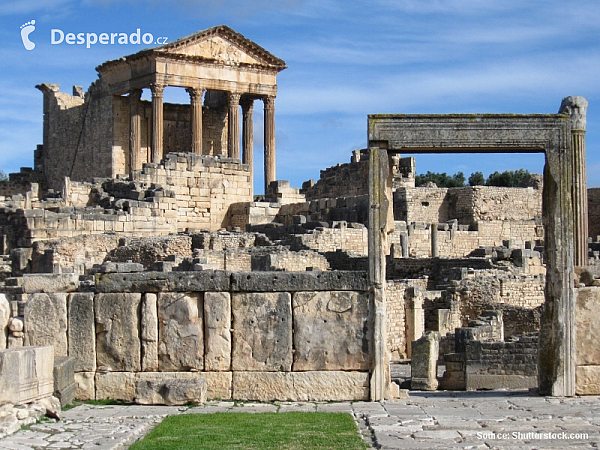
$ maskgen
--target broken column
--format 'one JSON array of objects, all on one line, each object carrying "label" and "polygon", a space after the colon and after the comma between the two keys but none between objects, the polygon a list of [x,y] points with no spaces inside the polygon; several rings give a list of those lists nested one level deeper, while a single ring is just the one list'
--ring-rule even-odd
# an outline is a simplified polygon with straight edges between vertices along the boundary
[{"label": "broken column", "polygon": [[429,331],[417,340],[412,342],[411,371],[411,389],[416,390],[436,390],[438,386],[437,375],[437,363],[439,355],[439,344],[440,336],[439,332],[433,331]]},{"label": "broken column", "polygon": [[423,335],[424,329],[424,312],[422,307],[423,303],[423,297],[419,288],[417,287],[413,287],[406,289],[407,301],[405,311],[406,334],[407,350],[407,357],[411,358],[411,352],[412,342],[418,339]]}]

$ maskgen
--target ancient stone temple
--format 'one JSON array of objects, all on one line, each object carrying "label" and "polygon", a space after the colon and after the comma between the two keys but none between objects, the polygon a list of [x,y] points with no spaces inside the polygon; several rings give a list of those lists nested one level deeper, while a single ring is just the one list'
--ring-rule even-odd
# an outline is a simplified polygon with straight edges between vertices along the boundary
[{"label": "ancient stone temple", "polygon": [[[37,86],[44,94],[44,125],[43,146],[36,159],[39,164],[50,188],[58,189],[66,176],[75,181],[91,181],[93,177],[114,177],[142,169],[144,163],[159,163],[167,153],[175,152],[228,157],[238,159],[249,166],[251,187],[253,159],[253,106],[256,99],[264,102],[264,156],[265,186],[275,179],[275,137],[274,104],[277,91],[276,74],[286,68],[285,62],[227,26],[221,25],[188,36],[168,44],[104,63],[97,67],[99,78],[85,94],[76,86],[72,96],[59,91],[59,85],[45,83]],[[189,93],[190,105],[163,103],[163,94],[166,87],[182,87]],[[150,89],[152,97],[151,103],[141,99],[143,89]]]}]

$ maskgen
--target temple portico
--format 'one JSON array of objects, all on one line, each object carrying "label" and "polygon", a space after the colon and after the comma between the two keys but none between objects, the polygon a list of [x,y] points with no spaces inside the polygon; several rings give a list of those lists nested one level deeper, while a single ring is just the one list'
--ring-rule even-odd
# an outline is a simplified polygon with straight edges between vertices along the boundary
[{"label": "temple portico", "polygon": [[[114,96],[129,95],[130,117],[129,148],[126,167],[128,172],[141,169],[142,162],[160,163],[164,155],[165,124],[163,94],[165,88],[173,86],[186,89],[190,99],[190,148],[177,150],[207,155],[221,154],[231,158],[242,159],[244,164],[253,165],[253,104],[256,99],[264,101],[264,164],[265,186],[275,179],[275,123],[274,107],[277,90],[275,75],[286,67],[284,62],[226,26],[218,26],[178,40],[172,43],[102,64],[97,69],[101,79],[107,83],[110,93]],[[226,124],[222,137],[226,136],[222,145],[216,147],[214,141],[203,137],[203,110],[209,107],[202,102],[206,92],[221,93],[222,105],[226,113]],[[150,134],[151,138],[149,155],[143,154],[148,146],[144,147],[140,114],[141,90],[150,88],[152,95]],[[240,107],[242,111],[242,129],[240,137]]]}]

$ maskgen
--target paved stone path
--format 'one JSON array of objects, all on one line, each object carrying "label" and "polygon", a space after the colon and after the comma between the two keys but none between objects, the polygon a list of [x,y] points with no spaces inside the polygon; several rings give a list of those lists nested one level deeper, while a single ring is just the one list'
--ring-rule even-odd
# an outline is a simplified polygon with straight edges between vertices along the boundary
[{"label": "paved stone path", "polygon": [[[563,399],[539,397],[517,392],[490,391],[486,392],[411,392],[408,399],[380,402],[328,403],[304,403],[282,402],[274,404],[215,402],[197,408],[156,406],[98,406],[82,405],[64,412],[61,422],[42,422],[0,440],[0,449],[22,450],[39,449],[124,449],[149,431],[166,416],[174,414],[225,412],[246,412],[250,413],[300,411],[346,412],[353,414],[365,440],[374,448],[391,449],[535,449],[600,448],[600,397],[590,397]],[[575,437],[577,433],[587,433],[587,437]],[[545,433],[551,436],[535,436],[534,433]]]}]

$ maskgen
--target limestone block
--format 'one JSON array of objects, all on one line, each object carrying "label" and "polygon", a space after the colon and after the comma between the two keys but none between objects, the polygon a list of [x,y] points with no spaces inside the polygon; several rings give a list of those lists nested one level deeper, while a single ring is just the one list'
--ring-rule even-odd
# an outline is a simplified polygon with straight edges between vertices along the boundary
[{"label": "limestone block", "polygon": [[581,366],[588,365],[600,365],[600,287],[586,287],[577,290],[577,294],[575,314],[576,330],[576,364]]},{"label": "limestone block", "polygon": [[141,363],[142,367],[142,371],[158,371],[158,331],[157,294],[144,294],[142,301],[141,320],[141,327],[142,359]]},{"label": "limestone block", "polygon": [[11,403],[15,404],[32,402],[52,395],[54,386],[53,377],[54,347],[50,346],[35,346],[0,350],[0,405]]},{"label": "limestone block", "polygon": [[74,379],[75,358],[71,357],[55,357],[54,362],[53,374],[54,380],[54,396],[59,399],[61,408],[73,402],[76,386]]},{"label": "limestone block", "polygon": [[141,372],[137,373],[129,372],[97,372],[95,376],[96,399],[115,399],[133,402],[136,396],[135,391],[136,382],[143,380],[160,381],[178,379],[195,379],[202,378],[206,380],[207,394],[207,399],[219,399],[224,400],[231,399],[232,395],[232,372]]},{"label": "limestone block", "polygon": [[79,286],[79,275],[75,274],[23,274],[23,291],[26,293],[62,293],[71,292],[77,290]]},{"label": "limestone block", "polygon": [[200,272],[196,271],[188,272],[144,272],[128,274],[125,276],[116,273],[96,274],[96,292],[112,292],[116,293],[125,292],[195,292],[218,291],[228,291],[230,288],[230,272],[224,271],[210,270]]},{"label": "limestone block", "polygon": [[295,351],[293,369],[295,371],[330,370],[369,370],[369,343],[372,332],[369,325],[369,294],[352,291],[324,291],[322,292],[296,292],[293,296],[294,347]]},{"label": "limestone block", "polygon": [[204,366],[204,348],[202,314],[203,309],[202,302],[202,297],[200,293],[159,293],[158,300],[159,342],[158,349],[159,365],[160,371],[183,371],[192,369],[203,370]]},{"label": "limestone block", "polygon": [[438,386],[437,375],[437,362],[439,355],[439,343],[440,337],[439,332],[427,332],[420,338],[412,343],[411,370],[411,389],[416,390],[436,390]]},{"label": "limestone block", "polygon": [[205,336],[205,370],[210,371],[226,371],[230,370],[231,362],[231,305],[230,294],[226,292],[214,293],[208,292],[204,294],[204,314]]},{"label": "limestone block", "polygon": [[292,363],[292,328],[291,295],[285,291],[275,293],[236,293],[232,295],[233,325],[234,331],[233,338],[232,369],[243,371],[290,371]]},{"label": "limestone block", "polygon": [[206,400],[206,394],[207,388],[205,379],[200,377],[192,379],[169,379],[156,381],[152,380],[138,380],[135,385],[135,403],[146,405],[185,405],[190,403],[197,404],[203,404]]},{"label": "limestone block", "polygon": [[578,365],[576,368],[576,395],[600,395],[600,365]]},{"label": "limestone block", "polygon": [[94,293],[73,293],[68,295],[68,338],[69,356],[75,357],[75,372],[96,371],[96,340],[94,314]]},{"label": "limestone block", "polygon": [[85,401],[86,400],[95,400],[95,372],[75,372],[74,375],[75,389],[74,398]]},{"label": "limestone block", "polygon": [[67,293],[61,293],[47,294],[45,293],[30,294],[24,310],[24,324],[25,336],[24,345],[29,346],[38,346],[53,345],[54,347],[56,356],[67,356],[68,352],[67,343]]},{"label": "limestone block", "polygon": [[7,349],[8,328],[10,316],[10,305],[4,293],[0,293],[0,350]]},{"label": "limestone block", "polygon": [[366,272],[360,271],[328,271],[318,272],[234,272],[231,276],[231,288],[233,291],[254,292],[281,292],[308,291],[319,290],[323,291],[336,290],[349,290],[364,291],[368,290],[367,276]]},{"label": "limestone block", "polygon": [[234,399],[238,400],[257,401],[343,401],[369,400],[369,372],[323,371],[314,371],[312,372],[233,372],[233,385]]},{"label": "limestone block", "polygon": [[96,355],[98,369],[103,368],[115,371],[139,371],[141,367],[139,328],[138,312],[141,299],[141,294],[97,294],[94,300],[94,306],[96,325]]}]

